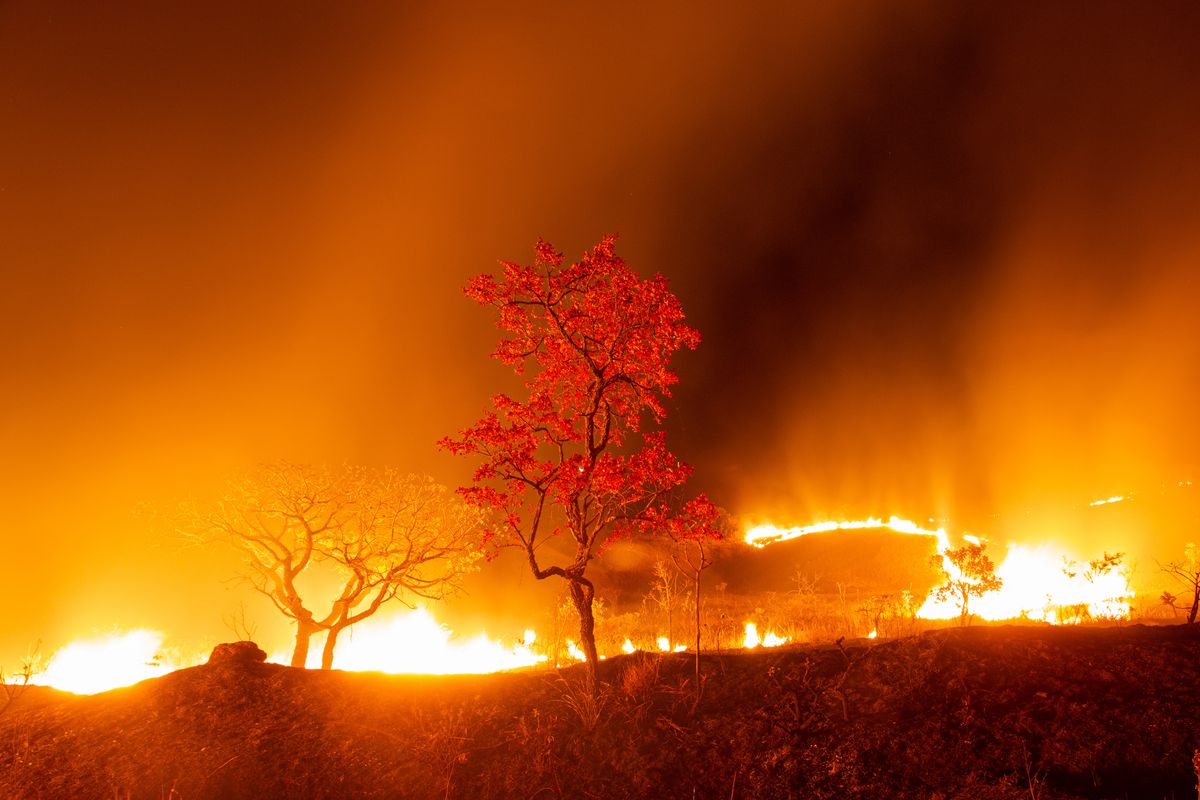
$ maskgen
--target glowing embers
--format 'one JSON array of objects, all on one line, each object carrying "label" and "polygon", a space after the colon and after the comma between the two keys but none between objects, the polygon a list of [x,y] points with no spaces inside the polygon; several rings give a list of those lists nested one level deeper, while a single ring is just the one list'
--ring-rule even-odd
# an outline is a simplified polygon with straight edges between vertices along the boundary
[{"label": "glowing embers", "polygon": [[350,629],[350,634],[339,641],[334,668],[351,671],[375,671],[398,674],[479,674],[532,666],[547,660],[545,655],[534,652],[533,647],[537,635],[531,630],[526,630],[521,641],[509,646],[488,638],[484,632],[468,640],[457,640],[450,629],[440,623],[424,608],[416,609],[384,618],[364,621]]},{"label": "glowing embers", "polygon": [[[1062,550],[1051,543],[1036,546],[1012,545],[995,573],[1003,583],[999,589],[970,600],[969,611],[974,616],[988,620],[1029,619],[1053,623],[1076,623],[1088,620],[1128,618],[1134,593],[1128,582],[1128,571],[1116,563],[1105,565],[1102,561],[1079,565],[1070,560]],[[931,595],[918,612],[918,616],[927,619],[948,619],[960,616],[960,609],[953,599],[939,601]]]},{"label": "glowing embers", "polygon": [[760,646],[765,647],[774,647],[789,643],[790,637],[782,637],[776,634],[772,631],[768,631],[765,636],[760,636],[756,624],[752,622],[748,622],[745,626],[745,632],[743,642],[743,647],[747,649],[752,649]]},{"label": "glowing embers", "polygon": [[755,526],[745,533],[745,542],[761,549],[769,544],[786,541],[812,534],[843,530],[877,529],[882,528],[905,534],[930,536],[937,539],[939,553],[950,545],[944,529],[931,530],[922,528],[912,521],[893,516],[886,521],[876,518],[853,521],[828,521],[800,527],[782,528],[767,524]]},{"label": "glowing embers", "polygon": [[72,641],[55,652],[40,673],[34,675],[31,682],[78,694],[95,694],[116,688],[128,686],[149,678],[159,677],[185,665],[165,659],[162,653],[163,634],[155,631],[138,629],[129,632],[108,634]]}]

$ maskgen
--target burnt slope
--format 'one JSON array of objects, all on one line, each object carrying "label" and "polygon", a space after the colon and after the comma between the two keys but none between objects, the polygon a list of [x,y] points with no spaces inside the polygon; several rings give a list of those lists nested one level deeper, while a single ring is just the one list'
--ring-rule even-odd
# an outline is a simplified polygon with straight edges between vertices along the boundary
[{"label": "burnt slope", "polygon": [[703,699],[694,705],[691,657],[624,656],[600,664],[605,696],[597,715],[571,687],[578,672],[435,678],[311,672],[253,662],[197,667],[105,695],[23,705],[0,717],[0,797],[23,797],[240,798],[283,797],[628,797],[1129,798],[1195,797],[1192,756],[1200,744],[1200,627],[1062,628],[1005,627],[937,631],[904,640],[703,657]]}]

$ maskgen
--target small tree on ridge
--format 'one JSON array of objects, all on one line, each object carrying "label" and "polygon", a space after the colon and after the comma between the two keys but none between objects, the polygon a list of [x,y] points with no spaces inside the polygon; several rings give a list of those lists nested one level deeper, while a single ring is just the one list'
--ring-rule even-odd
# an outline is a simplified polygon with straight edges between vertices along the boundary
[{"label": "small tree on ridge", "polygon": [[946,570],[941,556],[934,556],[931,563],[945,574],[945,582],[933,592],[938,600],[952,600],[959,608],[961,625],[968,625],[971,617],[970,601],[1002,587],[1003,581],[996,575],[994,562],[985,554],[986,544],[969,542],[960,547],[947,549],[943,555],[950,564],[950,569]]}]

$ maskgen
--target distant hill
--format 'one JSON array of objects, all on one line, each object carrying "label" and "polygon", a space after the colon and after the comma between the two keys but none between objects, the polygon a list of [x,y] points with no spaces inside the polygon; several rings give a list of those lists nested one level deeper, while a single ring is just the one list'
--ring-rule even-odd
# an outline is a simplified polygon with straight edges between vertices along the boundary
[{"label": "distant hill", "polygon": [[703,656],[703,695],[696,703],[690,656],[640,654],[609,659],[599,666],[603,689],[598,710],[577,690],[578,670],[467,677],[407,677],[311,671],[230,658],[89,698],[34,691],[0,718],[0,798],[256,799],[261,798],[954,798],[981,800],[1196,797],[1192,758],[1200,744],[1200,626],[1115,628],[991,627],[935,631],[905,640]]},{"label": "distant hill", "polygon": [[[817,533],[758,549],[738,540],[727,542],[713,550],[714,564],[704,574],[704,583],[709,587],[725,582],[727,591],[736,595],[759,595],[763,593],[796,591],[796,572],[816,580],[815,591],[833,595],[840,585],[863,600],[870,595],[893,594],[908,589],[918,598],[924,598],[937,581],[928,559],[937,553],[934,537],[902,534],[886,528],[875,528]],[[669,551],[663,542],[617,545],[608,559],[598,559],[592,571],[599,595],[620,608],[637,606],[651,589],[653,561],[670,559]]]},{"label": "distant hill", "polygon": [[839,584],[865,594],[895,593],[907,588],[919,597],[924,597],[935,583],[936,576],[929,563],[930,557],[936,555],[936,540],[930,536],[901,534],[885,528],[854,530],[841,530],[812,534],[788,541],[775,543],[760,549],[747,546],[731,551],[714,565],[710,580],[727,582],[729,592],[748,594],[767,591],[795,591],[797,570],[817,580],[817,591],[834,592]]}]

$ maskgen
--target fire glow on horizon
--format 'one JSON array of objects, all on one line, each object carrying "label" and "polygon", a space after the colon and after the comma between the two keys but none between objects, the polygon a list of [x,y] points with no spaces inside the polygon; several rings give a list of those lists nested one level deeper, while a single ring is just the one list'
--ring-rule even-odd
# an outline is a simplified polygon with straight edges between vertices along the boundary
[{"label": "fire glow on horizon", "polygon": [[[375,671],[393,674],[479,674],[534,666],[548,659],[532,650],[537,634],[531,629],[526,629],[521,640],[509,645],[489,638],[484,632],[464,641],[456,638],[452,630],[437,621],[427,609],[419,607],[409,611],[366,620],[353,627],[345,642],[339,644],[335,665],[337,669],[352,671]],[[278,651],[269,659],[272,663],[285,664],[289,662],[286,651]],[[320,653],[310,649],[308,669],[320,666]]]},{"label": "fire glow on horizon", "polygon": [[949,540],[944,529],[931,530],[923,528],[911,521],[892,516],[886,522],[880,518],[871,518],[855,521],[827,521],[799,527],[781,528],[768,524],[759,525],[751,528],[745,533],[745,541],[758,549],[770,544],[791,540],[808,535],[839,530],[851,530],[884,528],[903,534],[932,536],[937,540],[938,552],[942,552],[949,547]]},{"label": "fire glow on horizon", "polygon": [[[1129,617],[1134,590],[1129,585],[1127,572],[1119,567],[1097,574],[1085,569],[1070,569],[1075,562],[1073,555],[1057,543],[1047,542],[1036,545],[1009,544],[995,572],[1003,582],[1000,588],[972,601],[970,608],[972,615],[991,621],[1014,619],[1027,619],[1056,624],[1084,619],[1121,619]],[[826,521],[800,527],[782,528],[767,524],[753,526],[745,533],[745,542],[759,548],[811,534],[841,530],[888,529],[901,534],[930,536],[936,543],[936,549],[951,580],[959,580],[963,576],[946,555],[952,544],[944,528],[926,529],[911,521],[892,516],[886,522],[878,518],[854,521]],[[919,618],[944,621],[959,616],[959,609],[952,599],[937,600],[932,591],[916,613]],[[962,540],[975,544],[985,540],[965,533]],[[1124,497],[1111,497],[1098,504],[1121,502]]]},{"label": "fire glow on horizon", "polygon": [[[518,642],[506,644],[483,633],[462,639],[424,607],[361,622],[357,630],[340,644],[335,665],[338,670],[430,675],[481,674],[549,665],[550,657],[537,648],[537,632],[528,628]],[[44,667],[33,676],[31,683],[82,695],[94,694],[133,685],[147,679],[162,677],[174,671],[205,663],[203,654],[187,658],[164,648],[165,635],[157,630],[137,629],[74,640],[55,651]],[[754,622],[747,622],[744,647],[775,647],[791,641],[770,631],[760,638]],[[652,652],[681,653],[687,650],[686,644],[671,646],[666,637],[658,637],[644,649]],[[564,640],[565,663],[584,662],[585,654],[572,639]],[[268,658],[268,662],[285,666],[289,661],[286,650],[277,650]],[[620,650],[628,654],[641,650],[627,637]],[[317,669],[321,655],[314,648],[306,668]]]},{"label": "fire glow on horizon", "polygon": [[[459,637],[424,607],[364,620],[339,644],[335,668],[348,671],[373,671],[394,674],[479,674],[549,665],[551,659],[533,629],[526,629],[520,639],[505,643],[482,632],[471,638]],[[1127,619],[1133,594],[1126,571],[1119,568],[1097,573],[1077,564],[1066,550],[1054,543],[1013,544],[1002,555],[996,570],[1003,587],[973,600],[969,611],[984,620],[1026,619],[1058,624],[1093,619]],[[163,646],[166,636],[156,630],[136,629],[76,639],[55,651],[31,682],[78,694],[93,694],[133,684],[205,662],[202,654],[187,658]],[[961,577],[945,554],[952,546],[945,529],[930,530],[904,519],[892,517],[887,520],[827,521],[790,529],[761,524],[746,531],[745,541],[758,548],[812,534],[844,530],[887,529],[903,535],[930,536],[951,578]],[[755,621],[746,621],[742,648],[776,647],[792,641],[770,629],[761,634]],[[918,618],[941,621],[959,616],[959,609],[952,600],[937,600],[932,591],[917,611]],[[620,651],[684,652],[687,645],[672,645],[666,637],[658,637],[641,647],[626,637]],[[566,663],[584,661],[584,654],[575,642],[567,638],[562,644]],[[278,650],[268,659],[273,663],[288,664],[287,651]],[[309,668],[319,667],[319,651],[311,650]],[[962,540],[979,543],[981,539],[964,533]]]},{"label": "fire glow on horizon", "polygon": [[74,640],[53,653],[43,669],[32,675],[30,684],[47,686],[77,694],[94,694],[131,685],[147,679],[160,677],[185,666],[193,666],[196,662],[186,662],[163,651],[164,634],[154,630],[136,629],[131,631],[110,633]]}]

